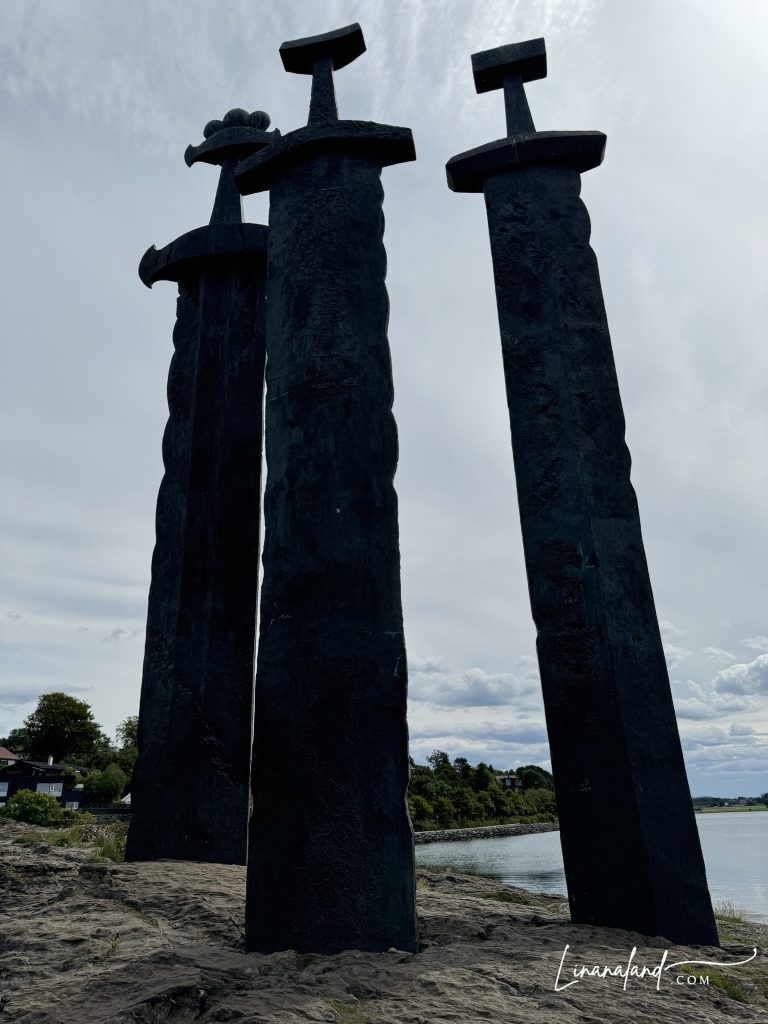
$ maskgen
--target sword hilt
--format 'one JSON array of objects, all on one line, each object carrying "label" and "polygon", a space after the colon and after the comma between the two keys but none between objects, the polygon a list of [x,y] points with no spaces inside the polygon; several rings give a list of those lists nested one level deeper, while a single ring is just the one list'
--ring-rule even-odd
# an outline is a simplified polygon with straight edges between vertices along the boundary
[{"label": "sword hilt", "polygon": [[356,23],[324,34],[283,42],[279,50],[285,70],[292,73],[312,75],[312,86],[308,124],[312,124],[337,120],[338,116],[333,77],[333,71],[344,67],[365,52],[366,47],[360,25]]},{"label": "sword hilt", "polygon": [[525,82],[546,78],[547,72],[545,41],[542,37],[480,52],[472,55],[473,76],[477,93],[483,93],[500,88],[504,90],[507,136],[512,136],[526,132],[533,132],[535,128],[524,87]]},{"label": "sword hilt", "polygon": [[196,161],[222,166],[210,223],[240,223],[242,219],[242,206],[241,197],[234,183],[234,170],[238,162],[269,144],[279,133],[275,131],[269,132],[270,116],[263,111],[248,112],[240,107],[227,112],[222,119],[208,121],[203,130],[205,142],[197,146],[189,145],[185,153],[185,161],[190,168]]}]

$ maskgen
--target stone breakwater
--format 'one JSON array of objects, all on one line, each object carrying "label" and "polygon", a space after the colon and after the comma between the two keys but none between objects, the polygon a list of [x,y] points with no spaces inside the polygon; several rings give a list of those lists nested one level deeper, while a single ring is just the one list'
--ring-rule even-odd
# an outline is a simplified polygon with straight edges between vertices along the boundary
[{"label": "stone breakwater", "polygon": [[414,833],[414,840],[416,844],[468,840],[509,836],[525,835],[559,830],[559,823],[519,823],[472,828],[439,830]]}]

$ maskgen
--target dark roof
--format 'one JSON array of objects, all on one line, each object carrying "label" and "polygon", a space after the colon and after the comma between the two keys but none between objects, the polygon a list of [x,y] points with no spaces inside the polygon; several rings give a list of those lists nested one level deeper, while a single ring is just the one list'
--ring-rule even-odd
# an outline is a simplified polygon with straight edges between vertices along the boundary
[{"label": "dark roof", "polygon": [[50,764],[46,761],[35,761],[24,758],[17,758],[14,767],[26,765],[40,769],[46,769],[50,771],[59,773],[68,767],[73,767],[62,764]]}]

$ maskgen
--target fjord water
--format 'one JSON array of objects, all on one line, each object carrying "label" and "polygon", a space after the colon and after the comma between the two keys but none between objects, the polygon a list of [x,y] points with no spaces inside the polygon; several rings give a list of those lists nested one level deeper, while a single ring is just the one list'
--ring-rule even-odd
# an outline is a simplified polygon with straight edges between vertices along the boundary
[{"label": "fjord water", "polygon": [[[712,901],[715,906],[728,902],[743,910],[750,920],[768,922],[768,811],[709,813],[696,815]],[[566,895],[566,890],[559,836],[556,831],[522,836],[425,844],[416,846],[416,866],[429,869],[430,865],[449,866],[459,873],[475,874],[530,889]]]}]

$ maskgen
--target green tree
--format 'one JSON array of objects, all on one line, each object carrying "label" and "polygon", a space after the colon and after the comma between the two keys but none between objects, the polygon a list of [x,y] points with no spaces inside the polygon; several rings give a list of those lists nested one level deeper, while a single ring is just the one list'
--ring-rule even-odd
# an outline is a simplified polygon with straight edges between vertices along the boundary
[{"label": "green tree", "polygon": [[508,792],[497,784],[491,787],[484,795],[488,796],[493,806],[493,812],[496,817],[502,818],[509,815]]},{"label": "green tree", "polygon": [[83,783],[83,776],[72,767],[67,765],[65,765],[62,773],[64,786],[65,789],[74,789],[76,785]]},{"label": "green tree", "polygon": [[430,803],[422,796],[418,795],[408,796],[408,806],[411,819],[414,826],[417,830],[423,829],[429,819],[433,817],[434,812]]},{"label": "green tree", "polygon": [[529,789],[540,788],[554,790],[554,781],[552,775],[544,769],[537,765],[525,765],[516,769],[516,774],[524,791]]},{"label": "green tree", "polygon": [[133,746],[128,746],[120,749],[116,754],[116,762],[120,768],[124,773],[126,780],[125,786],[129,788],[132,781],[132,776],[138,756],[138,749]]},{"label": "green tree", "polygon": [[502,791],[503,799],[503,803],[500,815],[507,818],[517,818],[524,815],[526,811],[523,797],[521,793],[513,792],[506,792]]},{"label": "green tree", "polygon": [[138,715],[126,717],[117,727],[116,735],[119,745],[121,748],[138,746],[138,724],[139,720]]},{"label": "green tree", "polygon": [[138,756],[138,716],[129,716],[118,725],[116,732],[119,748],[116,753],[115,760],[126,776],[126,787],[130,788],[133,772]]},{"label": "green tree", "polygon": [[85,783],[85,791],[88,798],[94,803],[107,803],[114,802],[122,797],[126,783],[126,775],[117,763],[111,763],[102,770],[89,773]]},{"label": "green tree", "polygon": [[428,799],[432,789],[432,773],[428,767],[418,765],[414,765],[411,769],[409,784],[409,792],[413,795],[419,795]]},{"label": "green tree", "polygon": [[27,758],[30,756],[29,745],[29,737],[24,727],[11,730],[7,737],[0,738],[0,746],[4,747],[21,758]]},{"label": "green tree", "polygon": [[433,803],[434,817],[437,823],[443,827],[447,827],[455,822],[456,814],[456,810],[452,802],[449,798],[442,796],[438,796]]},{"label": "green tree", "polygon": [[552,815],[556,814],[556,807],[554,793],[550,790],[542,788],[530,789],[524,793],[524,799],[526,804],[529,809],[527,813],[534,815]]},{"label": "green tree", "polygon": [[489,766],[481,761],[474,770],[472,775],[471,782],[472,788],[477,792],[485,792],[493,788],[498,786],[495,774]]},{"label": "green tree", "polygon": [[50,826],[55,825],[62,821],[63,815],[62,809],[57,800],[49,795],[25,789],[17,792],[8,800],[5,809],[6,815],[16,820],[43,826]]},{"label": "green tree", "polygon": [[44,761],[51,755],[56,762],[66,759],[70,761],[89,761],[109,742],[94,719],[89,704],[70,695],[58,692],[41,695],[36,709],[25,720],[23,726],[28,738],[30,759]]},{"label": "green tree", "polygon": [[456,788],[451,799],[460,821],[465,821],[479,819],[482,815],[482,811],[480,803],[475,795],[470,788],[466,787]]},{"label": "green tree", "polygon": [[496,816],[496,808],[491,793],[486,790],[477,794],[477,801],[479,809],[479,817],[486,818],[492,818]]},{"label": "green tree", "polygon": [[426,759],[431,768],[434,775],[437,778],[452,782],[455,776],[453,767],[448,754],[442,751],[435,750]]}]

